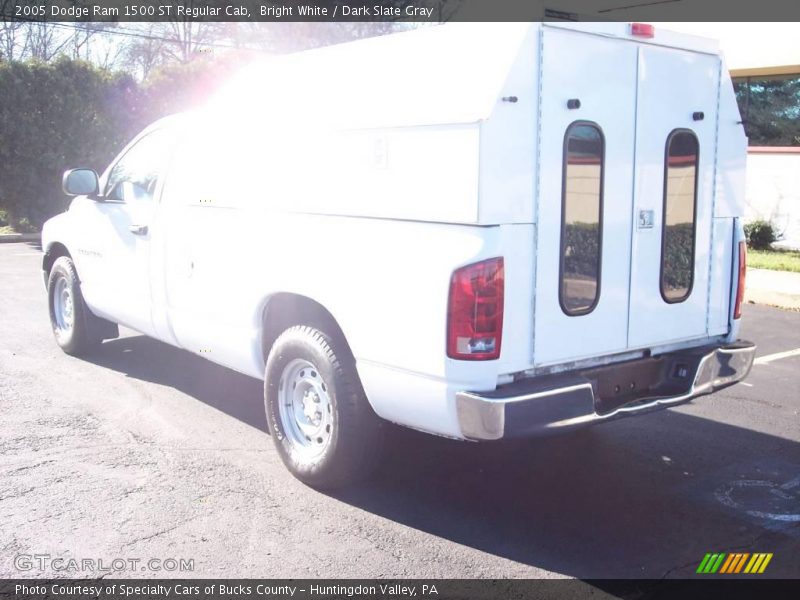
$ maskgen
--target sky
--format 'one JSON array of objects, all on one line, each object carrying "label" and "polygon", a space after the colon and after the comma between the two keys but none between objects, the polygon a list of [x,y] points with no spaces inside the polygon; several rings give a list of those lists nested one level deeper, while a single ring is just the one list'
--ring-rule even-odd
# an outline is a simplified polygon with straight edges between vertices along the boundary
[{"label": "sky", "polygon": [[718,22],[693,23],[689,22],[657,23],[658,27],[695,35],[717,39],[725,55],[728,68],[732,70],[749,68],[794,65],[800,65],[800,23],[793,22],[777,23],[758,23],[746,22],[740,23]]}]

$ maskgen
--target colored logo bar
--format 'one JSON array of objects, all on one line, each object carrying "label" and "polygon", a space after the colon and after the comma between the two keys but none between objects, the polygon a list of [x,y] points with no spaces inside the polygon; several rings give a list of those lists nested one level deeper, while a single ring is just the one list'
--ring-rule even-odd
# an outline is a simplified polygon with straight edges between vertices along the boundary
[{"label": "colored logo bar", "polygon": [[698,567],[696,573],[701,574],[737,574],[741,573],[748,574],[763,574],[767,566],[773,557],[773,553],[732,553],[728,554],[724,553],[707,553]]}]

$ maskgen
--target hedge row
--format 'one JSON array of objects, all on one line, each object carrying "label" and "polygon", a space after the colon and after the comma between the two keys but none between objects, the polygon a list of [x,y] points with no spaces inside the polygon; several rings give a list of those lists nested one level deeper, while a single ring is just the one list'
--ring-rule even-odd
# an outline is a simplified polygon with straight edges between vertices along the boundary
[{"label": "hedge row", "polygon": [[593,279],[597,277],[598,231],[598,225],[594,224],[578,222],[579,223],[566,224],[565,229],[566,254],[564,264],[565,273],[589,277]]},{"label": "hedge row", "polygon": [[694,269],[693,258],[693,239],[694,233],[693,226],[689,223],[682,223],[666,227],[665,236],[664,253],[665,251],[663,278],[666,287],[675,289],[688,288],[690,284]]},{"label": "hedge row", "polygon": [[[667,287],[676,288],[688,287],[693,269],[692,256],[693,228],[690,223],[682,223],[666,227],[665,240],[664,281]],[[565,260],[565,272],[572,274],[593,278],[597,277],[598,225],[580,222],[566,225],[565,230],[567,253]]]},{"label": "hedge row", "polygon": [[5,211],[11,224],[21,229],[40,226],[49,217],[63,210],[67,201],[60,189],[61,177],[65,169],[83,165],[101,172],[130,138],[147,124],[163,116],[189,108],[205,98],[230,65],[225,63],[197,61],[188,65],[178,65],[160,73],[148,84],[140,84],[127,74],[107,72],[82,61],[62,59],[53,63],[27,62],[0,62],[0,210]]}]

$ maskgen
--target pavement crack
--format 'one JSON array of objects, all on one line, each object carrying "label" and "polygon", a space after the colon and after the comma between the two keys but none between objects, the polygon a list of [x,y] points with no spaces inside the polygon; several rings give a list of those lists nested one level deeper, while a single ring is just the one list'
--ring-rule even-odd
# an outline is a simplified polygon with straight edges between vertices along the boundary
[{"label": "pavement crack", "polygon": [[181,521],[172,526],[160,529],[149,535],[137,538],[125,543],[120,546],[120,551],[141,542],[148,541],[169,533],[199,518],[209,516],[206,514],[202,514]]},{"label": "pavement crack", "polygon": [[697,560],[693,560],[684,564],[675,566],[667,570],[659,579],[663,580],[669,577],[673,573],[689,567],[699,562]]},{"label": "pavement crack", "polygon": [[3,496],[0,496],[0,501],[4,501],[19,498],[27,495],[34,491],[37,488],[31,487],[23,491]]},{"label": "pavement crack", "polygon": [[137,538],[134,539],[122,545],[121,548],[122,549],[132,546],[140,542],[148,541],[166,534],[171,532],[177,529],[181,526],[187,523],[189,521],[185,521],[177,524],[173,526],[161,529],[149,535]]},{"label": "pavement crack", "polygon": [[39,467],[54,463],[56,461],[51,459],[52,460],[46,460],[35,463],[36,464],[25,465],[15,468],[7,472],[7,475],[11,475],[20,473],[29,470],[39,468]]}]

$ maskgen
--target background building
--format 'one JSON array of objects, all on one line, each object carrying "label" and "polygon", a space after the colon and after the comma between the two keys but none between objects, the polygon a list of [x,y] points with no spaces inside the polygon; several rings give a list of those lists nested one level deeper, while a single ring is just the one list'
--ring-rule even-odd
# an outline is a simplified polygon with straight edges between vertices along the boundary
[{"label": "background building", "polygon": [[726,62],[732,76],[749,143],[747,170],[747,220],[762,219],[771,221],[784,238],[775,245],[800,249],[800,42],[800,23],[662,23],[657,26],[693,34],[718,39],[726,57]]}]

